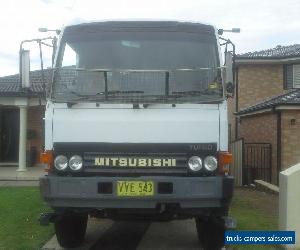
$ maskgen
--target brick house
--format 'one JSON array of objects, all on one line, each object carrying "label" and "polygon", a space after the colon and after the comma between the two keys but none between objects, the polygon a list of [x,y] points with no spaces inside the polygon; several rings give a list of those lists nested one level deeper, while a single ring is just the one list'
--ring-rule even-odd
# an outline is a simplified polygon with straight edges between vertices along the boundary
[{"label": "brick house", "polygon": [[232,141],[242,137],[246,143],[270,143],[272,150],[271,152],[272,170],[271,182],[277,184],[278,172],[300,162],[300,132],[299,134],[300,123],[300,45],[292,45],[290,46],[278,46],[272,49],[254,52],[238,55],[236,59],[236,93],[234,99],[231,100],[229,105],[230,137]]},{"label": "brick house", "polygon": [[[10,166],[8,165],[18,166],[20,171],[25,171],[27,166],[32,166],[38,163],[39,155],[43,147],[43,122],[45,102],[42,80],[40,71],[34,71],[30,73],[31,88],[27,89],[22,89],[19,80],[19,75],[0,77],[0,166]],[[50,71],[46,69],[45,74],[45,82],[49,81]]]}]

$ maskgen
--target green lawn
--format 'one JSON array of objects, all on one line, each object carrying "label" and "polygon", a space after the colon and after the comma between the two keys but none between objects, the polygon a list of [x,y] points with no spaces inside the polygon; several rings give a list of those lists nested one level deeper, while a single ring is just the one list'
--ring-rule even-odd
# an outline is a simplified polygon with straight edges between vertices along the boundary
[{"label": "green lawn", "polygon": [[39,249],[53,234],[53,226],[43,227],[38,224],[38,218],[39,214],[48,210],[49,210],[43,203],[40,197],[39,191],[37,187],[0,187],[0,194],[0,249]]},{"label": "green lawn", "polygon": [[230,212],[238,221],[238,230],[277,230],[278,224],[277,210],[278,208],[278,201],[276,201],[277,197],[275,195],[271,195],[256,191],[252,190],[242,189],[237,189],[234,196]]},{"label": "green lawn", "polygon": [[[269,195],[262,192],[258,192],[253,190],[241,189],[236,189],[234,197],[232,203],[230,214],[237,220],[237,230],[245,230],[249,231],[260,230],[278,230],[278,211],[277,213],[278,205],[278,198],[274,195]],[[266,245],[232,245],[230,249],[239,250],[246,250],[261,249],[272,250],[283,249],[278,246]]]},{"label": "green lawn", "polygon": [[[0,187],[0,249],[38,249],[54,234],[52,226],[44,227],[39,225],[37,220],[40,213],[49,210],[42,201],[37,187]],[[238,226],[237,230],[277,230],[277,213],[278,201],[276,196],[269,195],[259,192],[243,189],[237,189],[233,200],[230,213],[233,217],[237,219]],[[231,246],[231,249],[237,250],[254,249],[282,249],[277,246],[245,245],[243,246]]]}]

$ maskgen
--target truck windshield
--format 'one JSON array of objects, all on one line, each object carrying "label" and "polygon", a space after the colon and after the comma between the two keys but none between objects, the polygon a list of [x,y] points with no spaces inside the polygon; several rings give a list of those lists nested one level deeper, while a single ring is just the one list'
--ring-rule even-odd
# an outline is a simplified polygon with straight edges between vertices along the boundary
[{"label": "truck windshield", "polygon": [[216,38],[214,34],[182,31],[174,31],[140,30],[132,29],[112,31],[108,30],[77,29],[70,31],[66,30],[62,38],[57,65],[54,76],[53,97],[56,101],[88,101],[124,103],[140,102],[173,103],[196,103],[216,101],[222,99],[223,94],[221,72],[218,56]]}]

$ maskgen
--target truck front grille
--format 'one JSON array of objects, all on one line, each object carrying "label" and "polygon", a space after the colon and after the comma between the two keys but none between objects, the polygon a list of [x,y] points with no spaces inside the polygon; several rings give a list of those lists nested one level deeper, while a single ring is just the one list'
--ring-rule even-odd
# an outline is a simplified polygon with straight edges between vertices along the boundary
[{"label": "truck front grille", "polygon": [[188,157],[185,153],[133,153],[115,152],[111,153],[103,152],[86,152],[83,157],[84,161],[84,166],[85,172],[122,173],[138,173],[142,174],[165,173],[174,173],[174,171],[180,173],[186,173],[187,169],[186,168]]},{"label": "truck front grille", "polygon": [[[210,143],[115,143],[93,142],[70,142],[68,143],[54,143],[54,155],[65,155],[68,159],[73,155],[79,155],[83,157],[83,170],[77,173],[72,172],[72,174],[80,176],[85,175],[93,175],[128,176],[151,175],[178,175],[182,176],[190,174],[187,165],[188,159],[192,156],[199,156],[203,159],[208,155],[217,155],[217,143],[212,142]],[[71,171],[68,171],[64,174],[67,174]]]}]

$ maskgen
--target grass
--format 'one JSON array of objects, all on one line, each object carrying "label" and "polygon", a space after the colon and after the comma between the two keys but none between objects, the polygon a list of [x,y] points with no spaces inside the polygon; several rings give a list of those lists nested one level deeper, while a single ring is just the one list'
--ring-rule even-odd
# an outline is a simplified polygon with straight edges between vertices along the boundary
[{"label": "grass", "polygon": [[[237,231],[240,230],[253,231],[257,230],[261,231],[266,230],[274,230],[274,231],[278,230],[278,214],[277,210],[278,208],[278,204],[277,197],[273,195],[268,195],[264,193],[251,190],[243,189],[237,189],[234,196],[230,212],[231,216],[237,220]],[[279,246],[273,245],[232,245],[230,249],[239,250],[251,250],[255,249],[276,250],[283,249]]]},{"label": "grass", "polygon": [[38,218],[39,214],[50,210],[43,203],[40,197],[39,191],[37,187],[0,187],[0,194],[0,249],[39,249],[53,234],[53,227],[44,227],[39,225]]},{"label": "grass", "polygon": [[278,198],[274,195],[270,195],[260,192],[248,190],[236,190],[232,203],[230,212],[238,221],[238,230],[277,230],[278,226],[277,207],[278,206],[276,201],[271,201],[272,197],[273,196],[273,200]]},{"label": "grass", "polygon": [[[40,213],[50,210],[42,201],[37,187],[0,187],[0,249],[40,249],[45,242],[54,234],[52,226],[44,227],[39,225],[37,220]],[[278,211],[277,213],[278,204],[277,197],[259,192],[243,189],[237,189],[231,207],[230,213],[237,221],[238,225],[237,230],[277,230],[277,225]],[[259,249],[272,250],[277,250],[282,249],[277,246],[251,245],[234,245],[229,249],[238,250]]]}]

